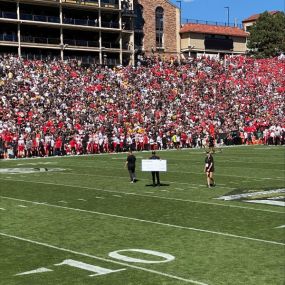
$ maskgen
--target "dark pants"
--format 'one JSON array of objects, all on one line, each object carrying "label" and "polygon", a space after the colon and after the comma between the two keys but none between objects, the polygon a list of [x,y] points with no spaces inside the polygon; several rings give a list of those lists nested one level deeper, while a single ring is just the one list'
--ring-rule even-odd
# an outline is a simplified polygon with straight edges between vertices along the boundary
[{"label": "dark pants", "polygon": [[135,181],[136,177],[135,176],[135,168],[129,168],[128,171],[129,171],[130,179],[131,181]]},{"label": "dark pants", "polygon": [[160,185],[160,181],[159,172],[155,171],[157,172],[151,172],[152,174],[153,185],[155,185],[155,178],[156,176],[157,184],[158,185]]}]

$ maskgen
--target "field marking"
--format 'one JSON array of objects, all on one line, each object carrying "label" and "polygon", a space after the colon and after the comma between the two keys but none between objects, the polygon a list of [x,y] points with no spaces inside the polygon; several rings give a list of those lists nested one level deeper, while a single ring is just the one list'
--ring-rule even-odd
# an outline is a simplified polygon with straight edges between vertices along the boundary
[{"label": "field marking", "polygon": [[27,208],[27,206],[23,205],[16,205],[19,207],[23,208]]},{"label": "field marking", "polygon": [[18,201],[29,203],[36,205],[38,205],[50,207],[62,209],[73,211],[93,214],[116,218],[123,219],[140,222],[145,223],[152,224],[169,227],[182,229],[212,234],[235,238],[243,239],[253,241],[271,244],[285,246],[285,243],[254,238],[243,236],[227,233],[202,229],[171,224],[147,220],[124,216],[106,213],[94,211],[68,207],[62,206],[47,203],[45,204],[40,203],[42,202],[38,202],[26,200],[14,198],[12,197],[0,196],[1,198],[9,200]]},{"label": "field marking", "polygon": [[244,202],[251,203],[261,204],[272,205],[276,206],[285,207],[285,202],[281,201],[267,200],[244,200]]},{"label": "field marking", "polygon": [[282,226],[274,227],[278,229],[281,228],[285,228],[285,225],[280,225]]},{"label": "field marking", "polygon": [[[253,180],[262,181],[267,179],[268,180],[284,180],[276,177],[273,178],[269,177],[267,177],[259,178],[246,176],[238,175],[225,174],[219,173],[214,174],[217,176],[232,177],[241,178],[249,180]],[[168,171],[168,173],[178,173],[189,174],[202,175],[206,175],[201,171],[202,172],[186,171]],[[95,166],[85,166],[85,168],[90,168],[95,169],[93,168],[108,169],[115,169],[120,170],[123,168],[113,167]],[[63,173],[66,174],[70,174],[68,173]],[[82,174],[77,174],[80,175]],[[224,187],[227,188],[229,187]],[[281,169],[280,171],[282,171]],[[58,173],[60,173],[59,171]],[[73,172],[72,174],[74,174]]]},{"label": "field marking", "polygon": [[17,276],[28,275],[32,274],[41,273],[48,272],[52,272],[53,270],[43,267],[33,270],[29,271],[16,274],[14,275]]},{"label": "field marking", "polygon": [[[175,198],[159,196],[155,195],[149,195],[131,192],[128,192],[112,190],[103,189],[92,187],[72,185],[64,184],[60,183],[44,182],[38,181],[18,180],[14,179],[13,182],[21,182],[39,184],[58,186],[83,189],[90,190],[95,190],[103,192],[112,193],[117,193],[121,194],[137,196],[142,197],[154,198],[158,199],[185,202],[203,204],[208,205],[226,207],[232,208],[236,208],[250,210],[265,212],[284,214],[284,212],[273,210],[266,209],[262,209],[250,207],[234,205],[224,204],[212,202],[209,202],[194,200]],[[3,180],[10,181],[3,178],[0,178],[0,180]]]},{"label": "field marking", "polygon": [[122,196],[120,195],[113,195],[111,196],[122,198]]},{"label": "field marking", "polygon": [[[114,178],[114,176],[106,175],[97,174],[95,175],[83,173],[79,174],[79,173],[72,172],[66,173],[62,172],[58,172],[57,175],[59,174],[64,175],[69,175],[84,176],[97,177],[95,178],[102,177],[109,177]],[[205,187],[205,185],[199,184],[190,183],[184,182],[180,182],[174,181],[164,180],[164,182],[172,184],[192,185],[197,185],[195,186],[191,186],[196,188],[199,186]],[[231,187],[227,187],[221,186],[219,184],[220,188],[232,189],[232,190],[236,188]],[[126,175],[125,177],[116,177],[116,179],[122,179],[126,180],[127,179]],[[138,180],[146,181],[150,181],[150,179],[141,178]],[[2,178],[0,178],[0,179],[4,179]]]},{"label": "field marking", "polygon": [[5,211],[7,209],[3,208],[0,208],[0,210]]},{"label": "field marking", "polygon": [[[254,177],[237,175],[227,174],[217,173],[214,175],[219,176],[232,177],[241,178],[245,178],[249,180],[255,180],[262,181],[267,179],[268,180],[284,180],[281,178],[282,179],[275,177],[274,178],[268,177],[258,178]],[[180,173],[189,174],[202,175],[206,175],[201,171],[202,172],[186,171],[168,171],[168,173]],[[84,165],[85,168],[90,168],[95,169],[93,168],[108,169],[115,169],[120,170],[123,168],[115,167],[97,166],[91,166],[93,165],[87,166],[89,165]],[[281,171],[283,170],[279,170],[277,171]],[[65,173],[63,174],[67,174],[69,173]]]},{"label": "field marking", "polygon": [[265,191],[253,192],[240,194],[228,195],[224,195],[217,198],[215,199],[219,200],[222,200],[227,201],[240,199],[241,198],[245,198],[258,196],[262,195],[274,194],[285,193],[285,188],[278,188],[280,189],[276,189]]},{"label": "field marking", "polygon": [[56,246],[49,244],[28,239],[0,232],[0,235],[6,237],[15,239],[46,247],[51,248],[56,250],[70,253],[94,259],[100,260],[106,262],[112,263],[140,270],[155,274],[182,281],[198,285],[207,285],[206,283],[184,278],[170,274],[146,268],[117,261],[110,259],[104,258],[89,254],[76,251]]},{"label": "field marking", "polygon": [[[128,152],[123,152],[125,153],[111,153],[89,154],[82,155],[56,156],[51,156],[42,158],[42,157],[21,158],[17,160],[21,160],[25,161],[26,160],[37,160],[58,159],[76,159],[80,157],[97,157],[99,158],[103,156],[111,156],[116,155],[120,156],[122,155],[126,156]],[[281,146],[269,147],[265,146],[264,148],[253,145],[235,145],[233,146],[224,146],[220,148],[224,151],[234,149],[242,150],[242,152],[244,148],[250,148],[254,150],[254,151],[259,150],[276,150],[284,148]],[[205,155],[205,151],[199,148],[184,148],[180,151],[187,152],[192,155]],[[157,152],[172,152],[177,151],[176,149],[162,149]],[[134,154],[150,153],[153,151],[134,151]],[[10,162],[14,160],[9,159],[2,159],[2,161],[6,162]],[[240,155],[240,153],[232,153],[232,155]],[[278,156],[280,155],[276,155],[274,156]]]},{"label": "field marking", "polygon": [[[95,175],[83,173],[79,174],[80,173],[70,172],[66,173],[62,172],[58,172],[57,175],[66,175],[87,176],[94,177],[98,178],[99,176],[102,177],[109,177],[113,178],[115,176],[101,175],[97,174]],[[165,180],[164,181],[171,184],[191,185],[198,185],[196,186],[192,186],[192,188],[199,186],[205,187],[205,185],[190,183],[185,182],[181,182]],[[248,178],[245,180],[260,182],[264,180],[270,180],[266,178]],[[219,184],[219,188],[223,188],[231,190],[235,189],[236,187],[223,186]],[[276,177],[276,178],[277,179],[273,178],[275,180],[284,180],[284,178],[282,177]],[[116,177],[116,179],[120,178],[123,179],[127,179],[127,177]],[[142,178],[139,180],[149,181],[149,179],[146,179]],[[239,185],[241,183],[235,182],[232,183],[235,184]],[[193,173],[199,174],[200,173],[194,172],[190,172]],[[241,176],[237,178],[244,177],[242,176]],[[231,183],[233,182],[229,182],[229,184]],[[4,179],[2,178],[0,178],[0,179]]]},{"label": "field marking", "polygon": [[97,196],[94,198],[99,199],[106,199],[103,197]]},{"label": "field marking", "polygon": [[88,200],[80,198],[76,200],[83,201],[84,201],[84,202]]}]

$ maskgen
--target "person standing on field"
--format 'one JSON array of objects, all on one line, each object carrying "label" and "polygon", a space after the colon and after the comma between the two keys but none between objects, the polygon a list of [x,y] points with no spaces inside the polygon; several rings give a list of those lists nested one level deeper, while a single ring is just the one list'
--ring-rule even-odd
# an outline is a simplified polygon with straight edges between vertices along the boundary
[{"label": "person standing on field", "polygon": [[136,182],[135,170],[136,162],[136,158],[134,154],[133,154],[131,150],[128,153],[127,159],[125,164],[125,168],[128,168],[129,173],[130,177],[130,182],[132,183]]},{"label": "person standing on field", "polygon": [[[152,171],[151,174],[152,172],[152,176],[153,186],[160,186],[160,178],[159,171]],[[160,158],[161,157],[157,156],[155,151],[152,152],[152,157],[151,155],[150,159],[155,160],[159,160]],[[156,177],[157,184],[155,183],[155,179]]]},{"label": "person standing on field", "polygon": [[207,157],[206,155],[205,162],[204,171],[206,174],[207,180],[207,184],[208,188],[214,187],[215,186],[215,182],[213,177],[214,169],[214,160],[212,155],[211,152],[207,152]]}]

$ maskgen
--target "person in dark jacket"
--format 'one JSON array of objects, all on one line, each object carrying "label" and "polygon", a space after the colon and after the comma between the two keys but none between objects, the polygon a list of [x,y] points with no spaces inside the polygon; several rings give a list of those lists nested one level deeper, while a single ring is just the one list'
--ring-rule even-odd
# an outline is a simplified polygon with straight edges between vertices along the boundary
[{"label": "person in dark jacket", "polygon": [[[156,186],[155,179],[156,177],[157,185],[158,186],[160,186],[160,178],[159,171],[152,171],[151,174],[152,172],[152,176],[153,186]],[[153,151],[152,154],[153,155],[149,158],[155,160],[159,160],[160,158],[161,157],[157,156],[155,151]]]},{"label": "person in dark jacket", "polygon": [[125,164],[125,168],[128,168],[129,173],[131,182],[132,183],[136,182],[135,168],[136,166],[136,158],[134,154],[133,155],[132,151],[129,151],[128,154],[127,159]]},{"label": "person in dark jacket", "polygon": [[214,160],[212,155],[211,152],[207,152],[207,154],[205,160],[204,172],[206,173],[207,181],[207,186],[210,188],[216,185],[215,184],[215,183],[213,175],[214,171]]}]

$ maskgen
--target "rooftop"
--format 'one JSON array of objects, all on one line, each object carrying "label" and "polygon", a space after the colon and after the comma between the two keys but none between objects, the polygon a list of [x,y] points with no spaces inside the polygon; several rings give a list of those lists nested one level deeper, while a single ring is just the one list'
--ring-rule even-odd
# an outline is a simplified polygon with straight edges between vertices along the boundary
[{"label": "rooftop", "polygon": [[[243,23],[247,22],[251,22],[255,21],[259,18],[261,14],[254,14],[247,18],[242,21]],[[273,11],[268,11],[269,14],[274,15],[280,12],[280,11],[275,10]]]},{"label": "rooftop", "polygon": [[224,26],[211,25],[203,24],[188,23],[183,25],[180,31],[180,33],[186,33],[190,32],[195,33],[212,34],[219,35],[233,36],[242,37],[247,37],[248,33],[241,29],[236,27]]}]

